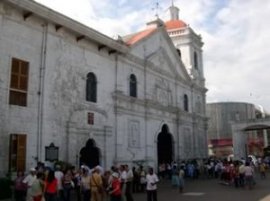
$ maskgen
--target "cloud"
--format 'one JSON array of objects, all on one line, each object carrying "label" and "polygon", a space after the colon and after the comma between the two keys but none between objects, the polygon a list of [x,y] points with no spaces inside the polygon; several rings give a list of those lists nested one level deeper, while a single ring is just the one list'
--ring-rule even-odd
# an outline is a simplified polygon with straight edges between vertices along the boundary
[{"label": "cloud", "polygon": [[[219,101],[243,101],[262,105],[270,111],[270,93],[268,88],[270,69],[269,49],[270,43],[270,26],[268,26],[268,19],[270,19],[270,1],[269,1],[241,0],[175,0],[174,4],[180,8],[180,18],[190,25],[197,33],[202,35],[204,43],[204,63],[206,83],[208,89],[207,98],[208,102]],[[117,35],[125,35],[137,31],[146,25],[144,24],[154,18],[155,11],[153,10],[155,1],[149,0],[141,1],[129,0],[120,0],[116,1],[108,0],[97,1],[87,0],[36,0],[97,30],[111,37]],[[171,2],[163,0],[160,4],[158,11],[160,18],[167,20],[169,16],[168,8]]]},{"label": "cloud", "polygon": [[262,105],[269,111],[270,94],[267,88],[269,82],[268,77],[270,69],[266,67],[270,66],[269,54],[270,36],[270,29],[267,25],[267,21],[270,17],[270,2],[266,2],[262,3],[257,1],[252,0],[244,1],[237,0],[231,1],[228,5],[217,12],[216,18],[219,22],[215,31],[207,36],[205,42],[205,74],[209,91],[208,96],[208,101],[244,101]]}]

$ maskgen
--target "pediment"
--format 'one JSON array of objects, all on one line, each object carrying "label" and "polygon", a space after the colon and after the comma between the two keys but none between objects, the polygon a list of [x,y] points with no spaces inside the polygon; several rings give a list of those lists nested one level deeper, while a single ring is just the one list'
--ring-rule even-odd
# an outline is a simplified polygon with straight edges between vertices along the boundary
[{"label": "pediment", "polygon": [[150,67],[159,72],[168,76],[182,80],[190,81],[191,79],[183,63],[180,58],[174,45],[172,41],[164,27],[160,27],[150,33],[142,39],[131,46],[130,53],[142,59],[146,60],[147,63],[151,64]]},{"label": "pediment", "polygon": [[153,69],[162,73],[168,75],[172,77],[176,77],[177,79],[186,80],[190,80],[190,78],[187,73],[185,68],[184,65],[180,59],[178,55],[177,54],[175,59],[175,52],[167,51],[168,50],[160,46],[160,48],[147,56],[146,58],[148,62],[152,63],[152,67]]}]

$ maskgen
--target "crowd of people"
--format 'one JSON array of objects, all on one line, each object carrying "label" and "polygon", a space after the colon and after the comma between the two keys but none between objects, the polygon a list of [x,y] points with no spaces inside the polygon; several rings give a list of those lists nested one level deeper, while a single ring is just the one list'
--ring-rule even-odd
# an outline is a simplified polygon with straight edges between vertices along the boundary
[{"label": "crowd of people", "polygon": [[70,201],[72,196],[77,201],[134,201],[133,197],[133,193],[141,193],[146,192],[146,197],[147,201],[157,201],[157,183],[161,180],[171,180],[172,187],[177,187],[182,194],[185,184],[185,179],[194,180],[199,178],[215,179],[219,179],[221,184],[238,187],[245,187],[249,189],[253,188],[255,184],[254,174],[256,168],[259,172],[262,179],[266,177],[266,170],[269,165],[266,161],[261,161],[257,164],[253,164],[251,160],[243,161],[245,160],[234,161],[211,159],[206,160],[197,160],[183,161],[179,163],[174,162],[170,163],[161,163],[158,168],[157,175],[154,173],[154,169],[150,167],[146,169],[142,166],[130,168],[128,165],[112,166],[110,170],[105,171],[101,166],[97,166],[91,169],[87,166],[83,165],[78,169],[71,167],[63,169],[63,167],[56,165],[52,168],[45,167],[43,163],[38,163],[37,168],[31,168],[29,174],[25,177],[23,172],[18,172],[17,177],[14,183],[14,196],[16,201]]},{"label": "crowd of people", "polygon": [[183,161],[178,165],[175,161],[171,164],[167,164],[163,163],[159,165],[159,174],[160,178],[167,178],[171,179],[171,183],[173,187],[178,187],[180,192],[182,192],[184,187],[184,180],[189,179],[193,180],[199,178],[216,179],[221,181],[217,183],[223,184],[229,186],[240,187],[250,189],[254,187],[256,183],[255,178],[255,169],[259,174],[261,179],[266,179],[266,171],[270,166],[270,162],[267,158],[258,160],[258,162],[254,163],[251,158],[243,159],[234,161],[226,159],[218,159],[211,158],[204,160],[195,160]]},{"label": "crowd of people", "polygon": [[142,165],[138,169],[134,168],[130,169],[128,165],[121,165],[118,167],[112,166],[110,170],[104,171],[101,166],[97,166],[91,169],[87,166],[83,165],[77,170],[73,167],[63,169],[61,166],[57,165],[53,168],[45,167],[43,163],[38,163],[37,168],[31,168],[29,174],[25,177],[23,172],[18,172],[14,184],[14,196],[16,201],[71,201],[71,198],[76,198],[77,201],[134,201],[132,193],[145,192],[146,190],[146,196],[148,201],[157,201],[157,192],[156,194],[158,177],[154,172],[154,168],[149,168],[146,173]]}]

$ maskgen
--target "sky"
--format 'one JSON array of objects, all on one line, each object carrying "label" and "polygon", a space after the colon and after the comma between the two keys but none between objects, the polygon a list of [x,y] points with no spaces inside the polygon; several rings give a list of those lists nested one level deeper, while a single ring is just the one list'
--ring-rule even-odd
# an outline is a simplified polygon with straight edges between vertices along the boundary
[{"label": "sky", "polygon": [[[270,79],[270,28],[269,24],[270,14],[270,0],[261,1],[257,0],[174,0],[174,5],[180,9],[180,18],[188,24],[198,34],[202,36],[204,43],[203,49],[204,63],[204,73],[208,90],[207,95],[207,102],[227,102],[232,101],[252,103],[263,106],[266,110],[270,112],[270,91],[269,87]],[[126,35],[140,30],[144,28],[146,23],[154,19],[156,13],[165,21],[169,19],[169,13],[168,8],[173,1],[170,0],[85,0],[35,0],[45,5],[111,37]],[[156,2],[160,3],[157,9]]]}]

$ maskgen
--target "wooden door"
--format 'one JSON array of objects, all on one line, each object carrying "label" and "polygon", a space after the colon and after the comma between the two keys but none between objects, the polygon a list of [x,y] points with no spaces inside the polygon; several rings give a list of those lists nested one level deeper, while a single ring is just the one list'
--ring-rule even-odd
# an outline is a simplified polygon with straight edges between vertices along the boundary
[{"label": "wooden door", "polygon": [[9,155],[10,160],[9,167],[10,171],[25,171],[26,157],[26,144],[27,136],[24,134],[11,134],[10,137],[10,157]]}]

